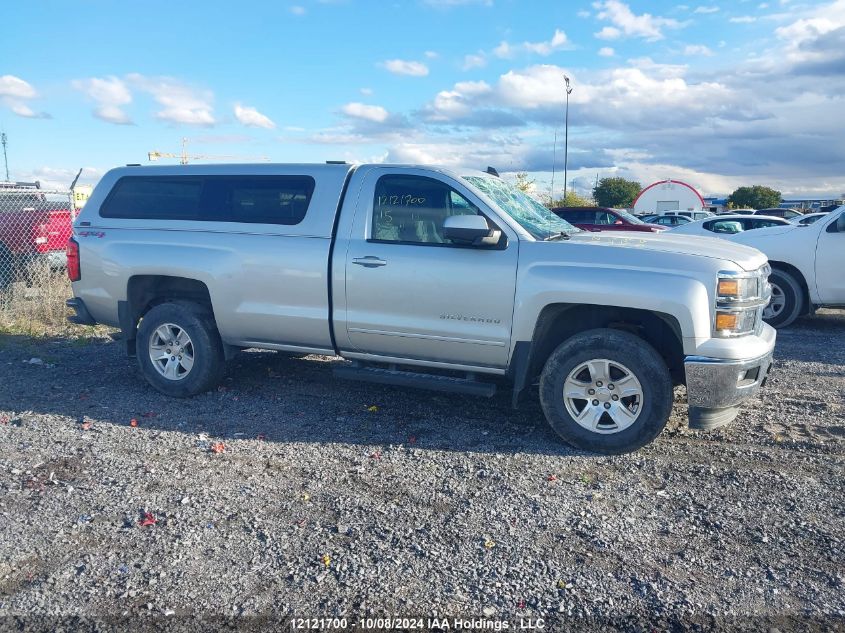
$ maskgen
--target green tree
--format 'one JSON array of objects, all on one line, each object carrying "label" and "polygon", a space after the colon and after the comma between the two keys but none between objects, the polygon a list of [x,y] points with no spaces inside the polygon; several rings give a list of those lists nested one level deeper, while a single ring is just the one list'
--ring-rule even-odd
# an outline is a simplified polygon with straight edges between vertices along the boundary
[{"label": "green tree", "polygon": [[593,195],[596,205],[604,207],[615,207],[626,208],[632,206],[634,200],[642,188],[640,183],[638,182],[619,177],[611,177],[601,179],[593,190]]},{"label": "green tree", "polygon": [[516,174],[516,179],[515,184],[516,188],[524,193],[529,194],[533,192],[535,188],[535,179],[529,179],[528,172],[520,172]]},{"label": "green tree", "polygon": [[768,187],[758,185],[754,185],[750,187],[746,186],[737,188],[728,198],[728,204],[730,208],[750,208],[757,209],[778,207],[782,199],[781,192]]},{"label": "green tree", "polygon": [[544,205],[550,208],[563,207],[587,207],[596,206],[592,200],[578,194],[571,190],[567,190],[565,197],[561,197],[552,201],[549,196],[545,196],[543,200]]}]

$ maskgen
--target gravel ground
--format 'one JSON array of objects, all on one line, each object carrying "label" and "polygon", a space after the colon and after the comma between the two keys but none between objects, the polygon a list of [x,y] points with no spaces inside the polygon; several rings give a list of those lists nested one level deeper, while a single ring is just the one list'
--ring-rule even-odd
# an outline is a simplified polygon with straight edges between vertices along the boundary
[{"label": "gravel ground", "polygon": [[346,616],[352,624],[365,615],[473,617],[514,627],[540,617],[548,630],[618,626],[625,628],[842,628],[845,616],[845,492],[842,483],[845,443],[845,312],[825,311],[780,333],[776,370],[762,394],[727,428],[707,434],[688,430],[682,388],[668,427],[659,440],[636,454],[612,458],[580,453],[559,442],[546,425],[536,402],[511,412],[508,393],[486,400],[333,380],[331,358],[293,358],[266,352],[243,352],[232,362],[221,390],[185,401],[165,399],[146,385],[118,342],[0,338],[0,592],[0,628],[49,628],[50,617],[99,618],[118,625],[193,626],[244,626],[264,618]]}]

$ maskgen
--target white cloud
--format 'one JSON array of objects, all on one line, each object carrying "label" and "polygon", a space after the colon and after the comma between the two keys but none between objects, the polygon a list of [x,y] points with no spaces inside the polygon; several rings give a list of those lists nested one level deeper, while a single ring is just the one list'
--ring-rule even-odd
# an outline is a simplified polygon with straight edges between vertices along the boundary
[{"label": "white cloud", "polygon": [[436,95],[433,101],[425,110],[427,114],[427,119],[431,121],[448,121],[466,116],[472,111],[473,99],[490,93],[492,89],[490,85],[483,81],[456,82],[453,89],[441,91]]},{"label": "white cloud", "polygon": [[380,65],[385,69],[394,74],[419,77],[429,75],[429,68],[421,62],[396,59],[384,61]]},{"label": "white cloud", "polygon": [[716,6],[699,6],[692,12],[695,14],[710,14],[715,13],[720,11],[720,7]]},{"label": "white cloud", "polygon": [[557,50],[566,47],[569,43],[566,34],[561,29],[556,29],[552,37],[549,41],[537,42],[525,42],[522,46],[524,49],[542,56],[546,56]]},{"label": "white cloud", "polygon": [[469,54],[464,57],[461,67],[462,70],[468,70],[485,66],[487,62],[486,56],[482,52],[477,54]]},{"label": "white cloud", "polygon": [[500,58],[510,58],[513,54],[513,48],[507,41],[502,41],[498,46],[493,49],[493,55]]},{"label": "white cloud", "polygon": [[244,125],[250,127],[257,127],[267,129],[272,129],[277,126],[269,117],[259,112],[255,107],[243,106],[239,103],[234,104],[234,114],[237,120]]},{"label": "white cloud", "polygon": [[13,75],[4,75],[0,77],[0,101],[12,110],[12,112],[22,117],[29,118],[51,118],[51,116],[45,112],[36,112],[25,102],[38,96],[37,92],[31,84],[24,80]]},{"label": "white cloud", "polygon": [[589,11],[585,10],[580,10],[576,13],[578,17],[584,19],[588,18],[592,15]]},{"label": "white cloud", "polygon": [[643,38],[649,41],[656,41],[664,38],[663,29],[673,29],[682,28],[683,24],[674,19],[656,16],[646,13],[639,15],[634,14],[628,5],[620,0],[602,0],[593,4],[598,11],[597,16],[599,20],[609,21],[612,25],[604,28],[595,35],[601,39],[616,39],[622,36]]},{"label": "white cloud", "polygon": [[350,102],[341,107],[341,111],[346,115],[350,117],[361,119],[377,123],[383,123],[388,119],[389,113],[385,108],[375,105],[369,105],[357,102]]},{"label": "white cloud", "polygon": [[595,37],[599,39],[610,40],[617,39],[622,36],[622,31],[615,27],[609,26],[605,26],[599,31],[595,33]]},{"label": "white cloud", "polygon": [[374,91],[371,88],[367,87],[363,87],[359,89],[359,92],[363,95],[368,96],[372,95]]},{"label": "white cloud", "polygon": [[130,85],[151,95],[156,102],[163,108],[154,115],[157,119],[171,123],[202,126],[211,126],[215,124],[216,120],[213,114],[213,93],[208,90],[196,89],[170,77],[150,77],[135,73],[126,76]]},{"label": "white cloud", "polygon": [[110,76],[103,78],[93,78],[72,81],[71,85],[76,89],[83,92],[98,105],[93,112],[94,117],[109,123],[125,125],[132,124],[132,120],[122,108],[132,102],[132,94],[125,82],[117,77]]},{"label": "white cloud", "polygon": [[289,10],[290,13],[296,16],[301,16],[305,15],[307,11],[303,6],[296,5],[290,7]]},{"label": "white cloud", "polygon": [[615,51],[613,48],[609,47],[603,47],[598,50],[598,55],[604,57],[612,57],[615,55]]},{"label": "white cloud", "polygon": [[732,23],[743,24],[756,22],[757,18],[753,16],[739,16],[737,17],[733,17],[729,18],[729,22]]},{"label": "white cloud", "polygon": [[518,52],[522,51],[543,56],[547,56],[556,51],[570,47],[570,43],[565,32],[557,28],[549,41],[529,42],[527,41],[517,45],[513,45],[504,40],[492,51],[495,56],[501,58],[509,58],[513,56]]},{"label": "white cloud", "polygon": [[706,57],[713,56],[713,51],[708,47],[704,45],[687,45],[683,51],[683,55],[688,56],[704,56]]},{"label": "white cloud", "polygon": [[9,106],[13,113],[25,118],[39,118],[37,113],[34,111],[27,105],[23,103],[16,102],[12,102]]},{"label": "white cloud", "polygon": [[424,56],[428,59],[435,59],[439,57],[439,55],[436,51],[428,50],[424,52]]},{"label": "white cloud", "polygon": [[0,77],[0,97],[25,100],[35,98],[37,94],[33,86],[24,80],[12,75],[4,75]]}]

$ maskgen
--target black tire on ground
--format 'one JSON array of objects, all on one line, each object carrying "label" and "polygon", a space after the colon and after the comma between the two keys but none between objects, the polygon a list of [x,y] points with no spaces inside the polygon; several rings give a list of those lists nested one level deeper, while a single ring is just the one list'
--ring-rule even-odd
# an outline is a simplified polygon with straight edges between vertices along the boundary
[{"label": "black tire on ground", "polygon": [[[155,389],[168,396],[184,398],[208,391],[216,387],[221,381],[225,368],[225,361],[222,342],[212,316],[207,309],[198,304],[186,301],[172,301],[155,306],[145,314],[138,329],[136,340],[136,354],[141,371],[146,379]],[[184,330],[190,338],[193,356],[193,366],[180,379],[173,379],[163,376],[155,367],[149,351],[150,341],[159,327],[166,324],[172,324]]]},{"label": "black tire on ground", "polygon": [[782,296],[784,304],[782,309],[776,314],[763,319],[770,325],[776,328],[786,327],[795,321],[804,311],[804,293],[800,283],[793,274],[782,269],[774,268],[769,277],[769,281],[772,286],[773,297]]},{"label": "black tire on ground", "polygon": [[[540,400],[547,420],[556,433],[568,443],[580,449],[603,454],[618,454],[632,452],[649,443],[659,436],[668,421],[673,401],[673,387],[668,367],[657,351],[647,341],[627,332],[609,329],[594,329],[576,335],[563,342],[549,357],[542,372],[540,383]],[[564,384],[569,374],[584,363],[596,359],[605,359],[622,365],[636,377],[642,387],[642,398],[637,409],[640,414],[628,428],[612,433],[600,433],[580,426],[567,409],[564,398]]]}]

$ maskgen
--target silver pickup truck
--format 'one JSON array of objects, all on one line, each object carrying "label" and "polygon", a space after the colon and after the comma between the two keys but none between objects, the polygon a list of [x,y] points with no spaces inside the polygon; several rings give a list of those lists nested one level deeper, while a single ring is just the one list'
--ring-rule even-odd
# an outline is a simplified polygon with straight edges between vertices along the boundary
[{"label": "silver pickup truck", "polygon": [[492,173],[414,166],[325,164],[124,167],[106,173],[77,219],[68,248],[68,274],[73,282],[75,323],[115,325],[150,385],[168,396],[187,397],[216,387],[227,360],[244,347],[343,357],[335,372],[345,378],[490,396],[505,384],[512,389],[513,407],[538,384],[541,406],[552,428],[568,443],[595,452],[618,453],[637,449],[659,436],[671,413],[674,385],[686,384],[691,426],[707,429],[732,421],[740,403],[757,393],[770,368],[776,332],[760,319],[770,296],[767,259],[757,250],[711,238],[662,234],[582,232]]}]

